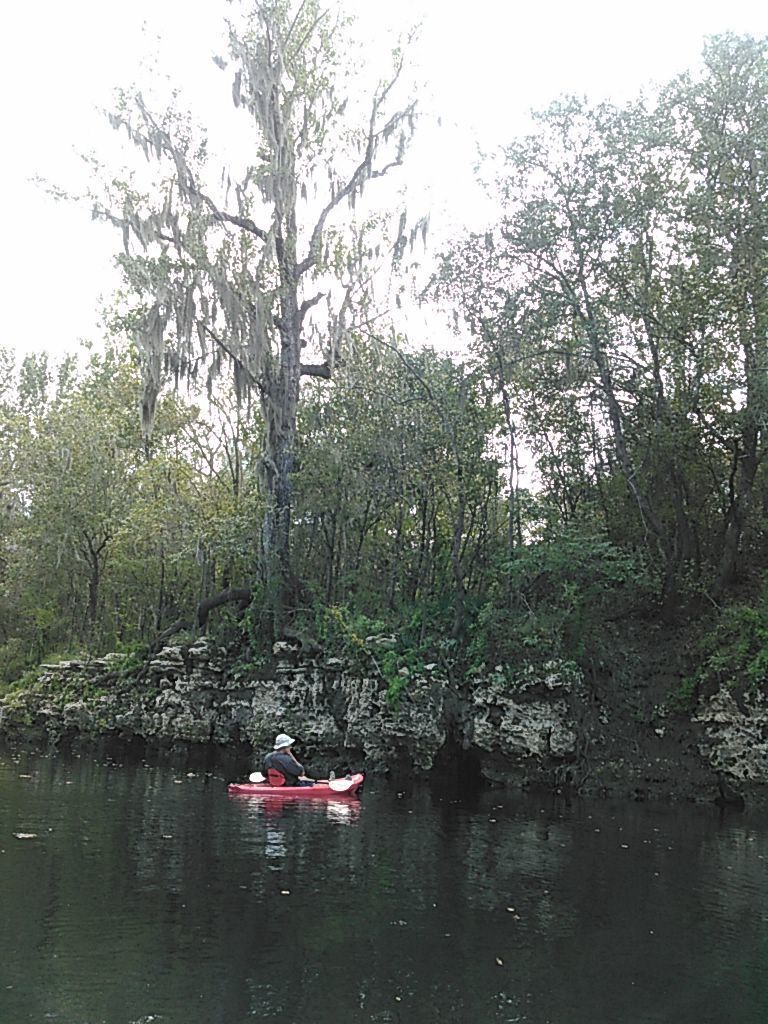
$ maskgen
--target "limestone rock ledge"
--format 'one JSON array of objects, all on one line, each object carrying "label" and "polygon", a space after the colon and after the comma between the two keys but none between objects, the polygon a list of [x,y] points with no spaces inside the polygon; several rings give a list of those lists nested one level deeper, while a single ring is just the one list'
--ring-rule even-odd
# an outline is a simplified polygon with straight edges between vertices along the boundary
[{"label": "limestone rock ledge", "polygon": [[396,703],[389,701],[385,681],[357,674],[337,658],[306,658],[291,643],[277,643],[268,672],[236,670],[228,661],[226,653],[202,637],[192,647],[168,646],[155,655],[140,686],[119,674],[120,656],[42,666],[36,687],[7,694],[0,702],[0,734],[57,743],[63,738],[110,734],[165,745],[181,743],[248,744],[258,751],[268,749],[276,732],[287,730],[300,737],[303,755],[310,764],[319,758],[331,758],[337,763],[361,764],[372,770],[398,765],[418,771],[430,771],[439,752],[451,743],[473,753],[484,775],[502,781],[527,781],[575,758],[580,735],[574,711],[582,683],[576,668],[554,662],[537,671],[529,668],[513,674],[502,665],[466,680],[457,689],[434,664],[410,678]]},{"label": "limestone rock ledge", "polygon": [[509,782],[516,778],[525,781],[535,781],[543,769],[556,777],[565,765],[576,759],[581,738],[576,709],[583,687],[583,681],[577,668],[571,664],[552,661],[537,669],[527,666],[512,676],[501,666],[475,682],[470,691],[468,711],[465,717],[465,746],[475,748],[484,758],[484,774],[495,780]]},{"label": "limestone rock ledge", "polygon": [[747,693],[739,697],[730,689],[722,687],[698,708],[693,720],[703,728],[698,751],[716,771],[732,781],[761,784],[768,784],[768,699],[760,692]]}]

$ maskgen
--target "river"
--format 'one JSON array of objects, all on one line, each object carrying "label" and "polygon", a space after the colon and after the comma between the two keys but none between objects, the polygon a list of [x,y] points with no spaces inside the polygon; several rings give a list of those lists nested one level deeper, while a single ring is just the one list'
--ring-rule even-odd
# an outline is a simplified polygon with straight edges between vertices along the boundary
[{"label": "river", "polygon": [[360,801],[270,806],[249,798],[228,797],[223,774],[170,768],[0,753],[0,1023],[5,1024],[236,1024],[279,1019],[287,1024],[432,1024],[512,1022],[543,1024],[763,1024],[768,1018],[768,829],[762,820],[709,807],[642,805],[484,792],[469,801],[421,785],[405,792],[380,779],[367,785]]}]

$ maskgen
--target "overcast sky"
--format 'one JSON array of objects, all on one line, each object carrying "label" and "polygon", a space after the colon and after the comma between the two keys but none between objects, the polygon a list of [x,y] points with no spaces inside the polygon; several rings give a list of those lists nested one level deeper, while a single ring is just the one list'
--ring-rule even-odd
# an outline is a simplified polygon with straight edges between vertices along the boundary
[{"label": "overcast sky", "polygon": [[[166,74],[188,86],[205,103],[211,54],[222,50],[215,44],[223,0],[11,0],[4,7],[0,37],[0,82],[4,157],[0,165],[3,242],[0,254],[3,312],[0,346],[61,352],[74,349],[81,337],[98,341],[100,297],[109,295],[117,280],[111,258],[120,241],[106,226],[93,224],[84,211],[51,200],[29,180],[37,174],[74,187],[85,177],[75,153],[90,150],[108,154],[114,143],[96,108],[108,105],[112,87],[141,80],[140,58],[157,45]],[[418,75],[425,83],[423,105],[442,116],[444,127],[438,138],[430,134],[410,155],[407,175],[415,193],[411,206],[429,205],[438,238],[484,213],[471,173],[477,144],[490,149],[525,129],[527,110],[545,105],[564,92],[622,100],[652,81],[662,81],[698,62],[704,36],[729,30],[768,36],[768,3],[761,0],[647,0],[642,4],[619,4],[612,0],[464,0],[347,0],[360,19],[360,32],[367,37],[366,60],[386,62],[391,34],[420,18],[424,24],[415,54]]]}]

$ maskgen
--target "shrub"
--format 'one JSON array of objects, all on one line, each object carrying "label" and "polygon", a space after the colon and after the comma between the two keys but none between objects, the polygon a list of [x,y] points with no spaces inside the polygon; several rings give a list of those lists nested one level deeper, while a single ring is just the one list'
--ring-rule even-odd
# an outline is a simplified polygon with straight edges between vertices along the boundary
[{"label": "shrub", "polygon": [[[425,653],[418,645],[411,646],[400,632],[395,635],[386,621],[358,613],[352,613],[344,606],[322,606],[317,609],[317,622],[318,634],[325,651],[344,658],[350,666],[369,675],[377,677],[386,684],[386,699],[390,708],[396,708],[410,678],[424,671]],[[381,645],[379,638],[394,636],[390,647]]]},{"label": "shrub", "polygon": [[12,683],[24,674],[32,665],[33,660],[27,646],[21,638],[12,637],[0,646],[0,685]]},{"label": "shrub", "polygon": [[768,689],[768,591],[764,591],[756,605],[736,604],[723,609],[713,630],[707,633],[699,645],[699,669],[693,677],[697,693],[711,691],[723,685],[743,692]]},{"label": "shrub", "polygon": [[470,643],[470,661],[473,667],[490,662],[514,663],[522,658],[534,663],[555,657],[580,663],[602,660],[608,655],[613,637],[607,623],[647,607],[652,599],[652,584],[641,560],[637,556],[618,549],[605,538],[573,530],[553,540],[529,545],[520,551],[516,558],[503,564],[486,603],[479,613]]}]

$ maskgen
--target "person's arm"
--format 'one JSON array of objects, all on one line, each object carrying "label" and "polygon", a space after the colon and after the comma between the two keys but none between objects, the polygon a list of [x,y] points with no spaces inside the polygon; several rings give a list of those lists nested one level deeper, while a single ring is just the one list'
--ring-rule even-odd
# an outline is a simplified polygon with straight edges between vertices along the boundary
[{"label": "person's arm", "polygon": [[305,769],[291,753],[289,756],[294,763],[296,771],[299,773],[298,776],[301,781],[315,781],[309,777],[305,773]]},{"label": "person's arm", "polygon": [[294,758],[297,770],[300,772],[299,779],[303,781],[315,781],[309,777],[305,774],[305,770],[303,766]]},{"label": "person's arm", "polygon": [[284,753],[275,756],[275,760],[282,771],[287,774],[305,781],[306,779],[304,772],[304,768],[292,754]]}]

